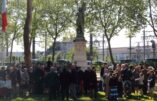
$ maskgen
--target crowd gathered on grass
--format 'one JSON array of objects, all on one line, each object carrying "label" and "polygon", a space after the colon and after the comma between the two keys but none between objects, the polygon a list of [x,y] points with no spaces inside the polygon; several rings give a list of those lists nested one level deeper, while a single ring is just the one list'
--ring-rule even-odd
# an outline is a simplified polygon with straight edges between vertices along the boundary
[{"label": "crowd gathered on grass", "polygon": [[149,96],[153,99],[154,97],[153,93],[155,89],[155,81],[156,77],[155,68],[146,64],[143,64],[129,65],[126,63],[122,64],[118,64],[113,67],[114,66],[109,66],[108,63],[103,63],[100,70],[99,69],[100,76],[99,80],[95,66],[91,66],[87,67],[84,71],[80,66],[70,64],[65,66],[62,66],[58,64],[53,64],[50,60],[46,63],[34,64],[30,67],[29,68],[24,65],[24,64],[9,66],[7,68],[3,67],[1,67],[0,72],[0,96],[2,96],[6,98],[14,98],[20,96],[22,97],[29,96],[43,95],[47,96],[49,101],[51,101],[55,99],[59,99],[60,101],[69,100],[70,97],[74,100],[78,98],[83,95],[90,96],[88,97],[94,98],[92,99],[97,98],[97,92],[100,91],[104,91],[106,96],[109,100],[113,101],[117,100],[122,97],[131,98],[133,93],[137,95],[137,99],[144,95],[148,95]]}]

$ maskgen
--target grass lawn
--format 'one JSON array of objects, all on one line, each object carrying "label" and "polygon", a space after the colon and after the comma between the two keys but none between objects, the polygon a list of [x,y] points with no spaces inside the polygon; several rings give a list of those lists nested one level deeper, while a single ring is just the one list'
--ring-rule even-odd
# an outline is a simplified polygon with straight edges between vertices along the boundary
[{"label": "grass lawn", "polygon": [[[106,97],[104,92],[98,92],[98,97],[95,99],[89,98],[91,97],[85,96],[79,97],[76,101],[108,101]],[[39,96],[37,97],[32,97],[24,98],[18,97],[14,99],[10,100],[13,101],[48,101],[47,96]],[[157,101],[157,92],[154,92],[155,96],[154,99],[151,99],[147,96],[141,97],[140,100],[137,100],[137,96],[135,95],[132,96],[134,97],[130,99],[122,98],[118,101]],[[0,100],[1,101],[5,101],[7,100],[1,99]],[[68,100],[71,101],[75,101],[73,99]],[[57,101],[61,101],[59,100],[54,100]]]}]

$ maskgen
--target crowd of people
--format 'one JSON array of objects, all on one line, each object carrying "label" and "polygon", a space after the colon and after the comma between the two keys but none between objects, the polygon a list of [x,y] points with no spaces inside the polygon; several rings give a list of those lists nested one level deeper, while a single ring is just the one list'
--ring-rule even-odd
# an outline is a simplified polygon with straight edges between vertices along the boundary
[{"label": "crowd of people", "polygon": [[[3,96],[9,95],[11,97],[23,96],[34,95],[41,95],[46,94],[48,97],[49,101],[53,100],[54,99],[58,99],[62,101],[67,100],[71,98],[75,100],[76,99],[82,95],[86,95],[96,99],[98,90],[104,91],[109,100],[113,101],[124,96],[128,98],[132,97],[131,93],[135,92],[134,93],[139,96],[143,96],[145,94],[150,95],[150,97],[154,99],[153,92],[155,89],[155,81],[156,77],[155,70],[152,66],[145,65],[147,64],[141,65],[116,64],[116,66],[111,68],[107,63],[104,63],[100,71],[100,81],[97,80],[97,77],[96,68],[92,66],[83,71],[81,68],[76,65],[60,66],[56,64],[52,64],[49,60],[47,63],[43,64],[36,64],[31,66],[33,67],[28,68],[23,65],[10,66],[5,69],[3,66],[0,70],[0,95]],[[6,85],[8,85],[7,89],[3,89],[1,88],[5,88],[1,86],[2,81],[11,81]],[[6,93],[3,92],[5,91]]]},{"label": "crowd of people", "polygon": [[154,98],[153,92],[155,89],[155,82],[156,77],[155,68],[151,66],[145,65],[147,64],[139,65],[140,64],[136,65],[121,64],[117,64],[115,68],[110,68],[106,62],[101,70],[101,81],[104,86],[103,87],[105,88],[103,88],[106,94],[107,97],[108,95],[108,99],[115,100],[124,96],[128,98],[131,98],[133,93],[138,96],[137,97],[139,100],[140,96],[147,95],[148,95],[152,98]]},{"label": "crowd of people", "polygon": [[10,88],[12,89],[4,89],[7,90],[5,94],[3,89],[3,92],[2,89],[1,85],[0,87],[0,95],[3,96],[9,95],[11,97],[23,96],[34,95],[47,95],[49,100],[50,101],[57,99],[60,101],[68,100],[69,98],[76,99],[80,96],[84,94],[88,95],[92,97],[96,97],[96,95],[97,81],[95,68],[88,68],[88,69],[84,71],[79,67],[75,65],[70,64],[67,66],[62,66],[62,67],[57,64],[52,64],[49,60],[47,63],[43,64],[36,64],[31,66],[33,67],[28,68],[23,65],[10,66],[5,69],[3,66],[0,70],[0,81],[11,81]]}]

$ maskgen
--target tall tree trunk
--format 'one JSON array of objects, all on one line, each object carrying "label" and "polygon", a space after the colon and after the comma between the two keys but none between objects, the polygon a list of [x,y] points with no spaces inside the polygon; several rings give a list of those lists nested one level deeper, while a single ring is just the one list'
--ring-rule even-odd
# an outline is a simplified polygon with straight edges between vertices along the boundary
[{"label": "tall tree trunk", "polygon": [[33,37],[32,48],[32,59],[35,59],[36,58],[35,51],[35,37]]},{"label": "tall tree trunk", "polygon": [[102,54],[103,56],[102,60],[104,61],[105,60],[104,55],[105,57],[105,45],[104,47],[105,43],[105,38],[104,40],[105,35],[103,33],[103,40],[102,38],[103,41],[102,46],[103,50]]},{"label": "tall tree trunk", "polygon": [[115,63],[112,52],[111,44],[109,39],[107,39],[108,45],[110,56],[111,61],[114,66],[115,66]]},{"label": "tall tree trunk", "polygon": [[91,32],[90,34],[90,53],[89,58],[91,61],[92,63],[93,57],[93,36]]},{"label": "tall tree trunk", "polygon": [[13,45],[14,39],[12,39],[11,44],[10,57],[10,63],[12,63],[12,55]]},{"label": "tall tree trunk", "polygon": [[114,66],[115,66],[115,63],[112,52],[111,43],[110,42],[112,37],[108,38],[110,37],[108,36],[106,27],[104,27],[104,34],[107,40],[109,52],[111,61]]},{"label": "tall tree trunk", "polygon": [[27,15],[25,20],[24,31],[23,39],[24,41],[24,59],[26,67],[29,68],[31,65],[31,56],[30,47],[31,43],[30,38],[30,29],[32,17],[32,0],[27,0]]},{"label": "tall tree trunk", "polygon": [[132,36],[129,36],[129,56],[131,61],[132,59],[132,43],[131,45],[132,41]]},{"label": "tall tree trunk", "polygon": [[10,56],[10,63],[12,63],[12,53],[14,42],[17,32],[16,29],[15,29],[13,37],[11,41],[11,45]]},{"label": "tall tree trunk", "polygon": [[9,50],[8,52],[9,48],[8,37],[8,33],[5,38],[6,38],[6,55],[8,58],[9,54]]},{"label": "tall tree trunk", "polygon": [[47,52],[46,54],[47,48],[47,32],[45,32],[45,60],[46,62]]},{"label": "tall tree trunk", "polygon": [[52,62],[54,62],[55,56],[55,52],[56,42],[56,38],[54,38],[54,40],[52,50]]}]

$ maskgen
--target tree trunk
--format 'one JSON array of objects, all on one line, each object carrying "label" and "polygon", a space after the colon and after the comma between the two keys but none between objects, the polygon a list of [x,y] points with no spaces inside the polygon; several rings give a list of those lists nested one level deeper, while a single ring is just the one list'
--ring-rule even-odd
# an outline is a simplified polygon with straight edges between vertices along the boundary
[{"label": "tree trunk", "polygon": [[129,36],[129,55],[131,61],[132,59],[132,36]]},{"label": "tree trunk", "polygon": [[12,56],[13,44],[14,40],[13,38],[11,44],[10,57],[10,63],[12,63]]},{"label": "tree trunk", "polygon": [[32,17],[32,0],[27,0],[27,15],[25,20],[24,31],[23,39],[24,41],[24,59],[26,67],[29,68],[31,65],[31,58],[30,45],[31,45],[30,38],[30,29]]},{"label": "tree trunk", "polygon": [[108,45],[109,52],[111,61],[114,66],[115,66],[115,63],[112,52],[111,43],[110,43],[112,36],[110,39],[109,36],[107,34],[107,30],[108,29],[104,28],[104,34],[106,37]]},{"label": "tree trunk", "polygon": [[90,53],[89,58],[91,61],[92,63],[93,57],[93,36],[90,32],[90,47],[89,45],[90,49]]},{"label": "tree trunk", "polygon": [[12,53],[14,42],[17,32],[15,28],[15,31],[11,42],[11,46],[10,57],[10,63],[12,63]]},{"label": "tree trunk", "polygon": [[8,52],[9,48],[8,37],[8,33],[5,38],[6,38],[6,55],[8,58],[9,54],[9,50]]},{"label": "tree trunk", "polygon": [[104,40],[105,35],[103,33],[103,40],[102,38],[103,42],[102,44],[103,46],[102,45],[103,50],[102,54],[103,56],[102,60],[104,61],[105,60],[104,55],[105,57],[105,45],[104,47],[105,43],[105,38]]},{"label": "tree trunk", "polygon": [[35,51],[35,37],[33,37],[32,48],[32,59],[35,59],[36,58]]},{"label": "tree trunk", "polygon": [[113,57],[112,50],[111,46],[110,39],[107,39],[108,45],[110,56],[111,61],[114,66],[115,66],[115,62]]},{"label": "tree trunk", "polygon": [[47,52],[46,54],[47,48],[47,32],[45,32],[45,60],[46,62]]},{"label": "tree trunk", "polygon": [[54,40],[52,50],[52,62],[54,62],[55,56],[55,52],[56,42],[56,38],[54,38]]}]

